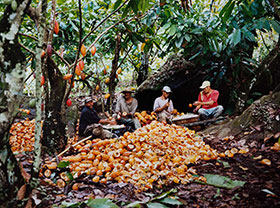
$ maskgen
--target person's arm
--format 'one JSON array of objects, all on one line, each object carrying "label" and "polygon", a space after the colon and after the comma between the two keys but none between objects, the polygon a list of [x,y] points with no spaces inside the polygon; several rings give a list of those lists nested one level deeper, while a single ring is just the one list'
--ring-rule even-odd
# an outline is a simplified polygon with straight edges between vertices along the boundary
[{"label": "person's arm", "polygon": [[121,99],[120,97],[117,101],[116,108],[116,110],[115,110],[118,115],[121,111]]},{"label": "person's arm", "polygon": [[164,110],[169,107],[170,103],[168,101],[165,105],[164,104],[161,108],[158,101],[158,99],[156,99],[154,105],[154,112],[159,113],[163,111]]},{"label": "person's arm", "polygon": [[170,104],[168,108],[168,112],[172,112],[174,109],[173,103],[171,99],[169,102]]},{"label": "person's arm", "polygon": [[201,93],[203,92],[200,92],[198,97],[198,101],[196,101],[192,104],[195,106],[197,107],[193,110],[193,112],[197,112],[201,107]]},{"label": "person's arm", "polygon": [[117,124],[115,120],[113,119],[114,120],[104,119],[100,119],[98,123],[105,125],[108,124],[112,125],[116,125]]},{"label": "person's arm", "polygon": [[134,98],[132,102],[132,110],[133,111],[129,112],[129,115],[133,116],[136,111],[138,106],[138,102],[137,99]]}]

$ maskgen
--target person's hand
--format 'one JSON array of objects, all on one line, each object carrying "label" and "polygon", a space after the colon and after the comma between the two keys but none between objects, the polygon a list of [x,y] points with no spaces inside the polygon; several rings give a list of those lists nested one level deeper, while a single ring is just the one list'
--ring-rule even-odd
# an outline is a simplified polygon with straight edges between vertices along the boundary
[{"label": "person's hand", "polygon": [[200,109],[197,107],[192,111],[195,113]]},{"label": "person's hand", "polygon": [[196,101],[192,104],[195,106],[201,105],[202,102]]},{"label": "person's hand", "polygon": [[168,102],[164,105],[164,109],[168,108],[170,105],[170,103]]},{"label": "person's hand", "polygon": [[112,120],[112,122],[111,120],[109,124],[112,125],[116,125],[118,123],[114,120]]}]

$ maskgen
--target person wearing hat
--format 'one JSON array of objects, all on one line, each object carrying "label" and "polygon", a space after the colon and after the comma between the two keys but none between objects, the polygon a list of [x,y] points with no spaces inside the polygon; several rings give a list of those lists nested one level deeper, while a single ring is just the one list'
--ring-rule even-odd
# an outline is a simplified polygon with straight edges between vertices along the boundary
[{"label": "person wearing hat", "polygon": [[200,87],[202,90],[199,94],[198,99],[198,101],[194,102],[193,105],[197,107],[194,110],[194,112],[198,112],[202,119],[215,118],[222,114],[223,108],[224,107],[220,105],[219,106],[217,100],[218,102],[219,93],[217,90],[211,89],[209,81],[204,81]]},{"label": "person wearing hat", "polygon": [[159,121],[170,122],[171,120],[171,113],[174,109],[172,100],[170,100],[170,93],[172,92],[169,86],[164,86],[162,90],[162,95],[159,97],[155,99],[153,109],[157,114],[158,118]]},{"label": "person wearing hat", "polygon": [[82,109],[80,118],[79,129],[79,135],[82,136],[87,136],[91,135],[92,132],[88,130],[87,126],[88,127],[93,124],[107,124],[116,125],[116,121],[114,120],[105,119],[101,119],[96,111],[93,107],[94,103],[97,100],[94,100],[90,97],[89,97],[85,99],[85,104]]},{"label": "person wearing hat", "polygon": [[123,124],[127,126],[131,126],[134,129],[140,128],[142,126],[141,125],[137,118],[134,118],[134,114],[136,111],[138,106],[138,102],[134,97],[133,99],[132,94],[134,91],[130,89],[132,88],[126,88],[120,92],[124,95],[122,97],[121,95],[117,101],[116,108],[115,112],[118,114],[118,123]]}]

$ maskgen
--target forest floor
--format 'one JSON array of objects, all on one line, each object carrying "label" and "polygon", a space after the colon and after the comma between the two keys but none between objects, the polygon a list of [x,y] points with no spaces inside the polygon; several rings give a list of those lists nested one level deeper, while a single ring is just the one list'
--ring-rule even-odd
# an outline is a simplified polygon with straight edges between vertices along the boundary
[{"label": "forest floor", "polygon": [[[45,207],[49,206],[60,207],[88,207],[83,203],[90,198],[109,198],[120,207],[124,207],[128,204],[135,201],[139,201],[143,203],[142,207],[154,207],[143,205],[149,202],[162,193],[167,191],[172,190],[170,194],[181,202],[181,205],[165,205],[168,207],[264,207],[280,207],[280,151],[275,151],[270,148],[279,140],[280,132],[263,139],[263,133],[260,128],[256,129],[253,129],[235,136],[219,139],[210,134],[208,135],[203,135],[204,141],[219,152],[224,152],[235,147],[243,146],[248,147],[249,152],[242,154],[237,153],[232,157],[222,157],[217,160],[201,161],[191,166],[197,170],[197,175],[214,174],[227,177],[231,179],[246,182],[243,186],[230,189],[212,185],[203,184],[194,182],[185,185],[179,184],[174,184],[166,186],[161,189],[153,188],[152,190],[138,193],[131,184],[108,182],[106,185],[98,183],[93,183],[86,174],[82,175],[77,179],[74,182],[79,184],[79,190],[71,190],[72,183],[61,189],[42,183],[37,192],[33,193],[33,200],[39,205],[36,207]],[[18,155],[21,159],[23,166],[28,169],[29,163],[26,156]],[[263,159],[269,159],[272,165],[266,165],[259,162]],[[163,206],[154,206],[157,207],[165,207]]]}]

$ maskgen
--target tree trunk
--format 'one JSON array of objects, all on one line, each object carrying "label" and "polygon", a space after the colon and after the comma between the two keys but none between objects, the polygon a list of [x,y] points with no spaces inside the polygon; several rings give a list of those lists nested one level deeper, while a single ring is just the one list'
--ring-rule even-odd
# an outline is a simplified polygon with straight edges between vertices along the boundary
[{"label": "tree trunk", "polygon": [[6,207],[13,207],[20,206],[20,202],[16,199],[19,188],[23,186],[25,182],[21,174],[21,170],[15,157],[11,150],[11,147],[9,143],[9,129],[18,111],[21,98],[20,96],[22,92],[25,67],[25,57],[20,48],[18,41],[18,34],[20,26],[31,1],[29,0],[17,0],[17,6],[16,10],[11,9],[11,5],[7,5],[4,13],[0,21],[0,72],[0,129],[0,200],[0,204]]},{"label": "tree trunk", "polygon": [[149,55],[145,53],[144,52],[141,58],[141,65],[139,69],[138,70],[138,76],[136,82],[137,80],[137,86],[139,86],[148,78],[148,74],[149,60]]},{"label": "tree trunk", "polygon": [[114,92],[115,92],[115,88],[117,84],[115,80],[116,80],[116,74],[118,67],[118,65],[120,54],[121,45],[120,47],[121,39],[121,35],[119,32],[117,35],[116,41],[115,54],[114,58],[112,62],[112,70],[110,74],[109,91],[110,95],[111,95],[107,104],[107,109],[109,109],[109,112],[112,113],[112,108],[111,108],[113,100]]},{"label": "tree trunk", "polygon": [[62,150],[65,146],[67,141],[66,139],[65,126],[62,116],[64,116],[64,113],[62,113],[61,105],[63,101],[64,93],[65,95],[66,85],[65,80],[63,80],[63,76],[52,59],[48,58],[47,63],[48,78],[50,83],[51,88],[48,102],[46,108],[45,119],[43,127],[43,138],[42,143],[43,147],[52,153],[58,152]]}]

